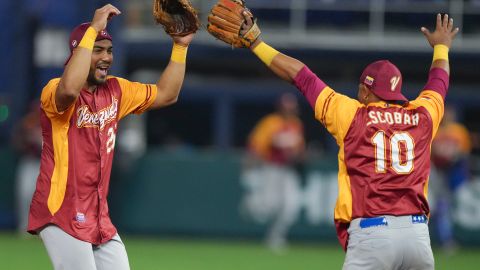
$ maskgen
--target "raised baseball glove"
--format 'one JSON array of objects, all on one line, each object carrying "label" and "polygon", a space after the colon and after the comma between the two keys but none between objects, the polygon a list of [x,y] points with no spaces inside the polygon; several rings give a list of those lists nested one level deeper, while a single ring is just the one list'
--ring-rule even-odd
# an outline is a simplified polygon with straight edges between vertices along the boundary
[{"label": "raised baseball glove", "polygon": [[[257,39],[260,36],[261,32],[252,14],[245,6],[245,2],[242,0],[219,0],[216,5],[214,5],[208,17],[208,21],[209,23],[207,27],[208,32],[217,38],[237,48],[249,48]],[[249,30],[244,28],[249,25],[253,25]],[[246,10],[247,16],[242,15]]]},{"label": "raised baseball glove", "polygon": [[163,26],[167,34],[171,36],[185,36],[191,33],[195,33],[199,28],[200,24],[196,10],[188,0],[153,0],[153,14],[155,21]]}]

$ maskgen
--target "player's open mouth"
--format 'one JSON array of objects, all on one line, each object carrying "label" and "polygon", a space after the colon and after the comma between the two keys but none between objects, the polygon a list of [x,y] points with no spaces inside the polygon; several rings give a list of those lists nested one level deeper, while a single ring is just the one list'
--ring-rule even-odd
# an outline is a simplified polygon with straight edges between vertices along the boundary
[{"label": "player's open mouth", "polygon": [[96,69],[101,76],[107,76],[108,71],[109,67],[110,66],[97,66],[97,68]]}]

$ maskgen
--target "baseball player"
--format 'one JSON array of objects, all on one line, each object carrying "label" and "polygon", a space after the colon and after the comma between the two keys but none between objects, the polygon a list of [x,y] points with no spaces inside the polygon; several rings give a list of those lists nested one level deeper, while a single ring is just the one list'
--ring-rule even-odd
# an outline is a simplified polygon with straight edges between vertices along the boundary
[{"label": "baseball player", "polygon": [[[437,14],[436,30],[432,33],[423,26],[421,30],[430,44],[434,48],[433,59],[427,83],[415,100],[409,101],[402,95],[402,76],[398,68],[387,60],[377,61],[367,66],[360,77],[357,100],[338,93],[328,86],[300,61],[280,53],[258,38],[250,48],[277,76],[295,85],[304,95],[314,110],[316,119],[322,123],[337,141],[340,149],[338,155],[339,170],[338,177],[338,197],[334,213],[334,217],[339,240],[346,251],[346,255],[343,269],[434,269],[434,259],[432,253],[427,223],[430,212],[427,200],[427,191],[430,167],[430,147],[443,115],[445,98],[449,84],[449,67],[448,54],[451,44],[459,29],[453,27],[453,20],[446,15]],[[254,23],[251,15],[244,11],[245,21],[242,34],[246,33]]]},{"label": "baseball player", "polygon": [[[259,164],[252,169],[258,174],[261,183],[256,184],[262,187],[265,204],[271,206],[272,212],[272,222],[269,227],[266,240],[268,247],[277,252],[282,252],[287,246],[287,236],[289,228],[296,222],[301,207],[300,198],[300,189],[301,181],[299,171],[299,167],[303,162],[305,147],[303,124],[298,116],[298,102],[296,96],[289,93],[280,95],[277,111],[265,116],[256,124],[249,137],[248,144],[251,160],[256,160]],[[256,204],[250,208],[259,208]]]},{"label": "baseball player", "polygon": [[45,86],[41,94],[41,120],[43,139],[40,173],[30,209],[28,231],[33,234],[39,234],[46,248],[55,269],[83,270],[102,269],[129,269],[128,257],[124,246],[109,216],[107,197],[118,122],[129,113],[140,114],[150,109],[155,109],[175,103],[184,79],[187,48],[193,37],[193,33],[182,37],[173,37],[174,42],[171,59],[163,73],[156,84],[144,84],[109,75],[109,70],[113,63],[112,38],[106,29],[108,20],[121,13],[116,7],[109,4],[96,10],[92,22],[79,25],[72,32],[70,38],[71,55],[66,64],[62,77],[53,79]]}]

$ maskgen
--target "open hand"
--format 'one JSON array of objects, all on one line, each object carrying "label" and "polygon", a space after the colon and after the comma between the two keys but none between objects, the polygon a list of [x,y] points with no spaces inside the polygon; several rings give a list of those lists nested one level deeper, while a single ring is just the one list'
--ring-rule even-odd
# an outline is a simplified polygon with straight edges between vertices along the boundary
[{"label": "open hand", "polygon": [[434,32],[432,33],[425,27],[420,28],[423,34],[424,34],[427,40],[432,47],[441,44],[445,45],[450,48],[453,40],[459,31],[459,28],[454,28],[453,23],[453,19],[449,18],[448,14],[444,14],[443,19],[441,14],[437,14],[436,27]]}]

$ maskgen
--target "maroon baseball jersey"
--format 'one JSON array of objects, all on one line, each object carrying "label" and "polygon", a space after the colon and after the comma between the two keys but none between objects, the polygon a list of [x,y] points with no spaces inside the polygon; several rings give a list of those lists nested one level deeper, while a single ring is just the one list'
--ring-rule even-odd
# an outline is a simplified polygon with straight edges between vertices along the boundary
[{"label": "maroon baseball jersey", "polygon": [[448,88],[448,74],[442,69],[432,69],[427,84],[418,98],[404,105],[397,105],[381,101],[364,105],[356,100],[337,93],[329,87],[306,67],[295,78],[295,84],[306,97],[314,109],[316,119],[320,121],[334,137],[339,146],[338,161],[339,166],[338,181],[338,196],[334,212],[334,217],[340,242],[345,249],[348,241],[347,227],[351,220],[361,217],[372,217],[384,215],[392,215],[397,216],[415,214],[429,214],[427,195],[430,166],[430,147],[443,115],[444,105],[444,98]]},{"label": "maroon baseball jersey", "polygon": [[107,199],[118,121],[128,114],[133,113],[139,114],[145,111],[155,100],[157,93],[157,86],[137,83],[116,77],[109,77],[105,83],[98,86],[97,90],[92,93],[83,88],[75,103],[63,112],[58,112],[55,102],[55,92],[59,83],[59,78],[51,80],[44,88],[41,95],[41,120],[43,139],[40,173],[37,180],[36,190],[33,197],[30,210],[28,232],[36,233],[47,224],[55,224],[71,235],[81,240],[96,244],[101,244],[111,239],[116,233],[116,229],[110,220]]}]

